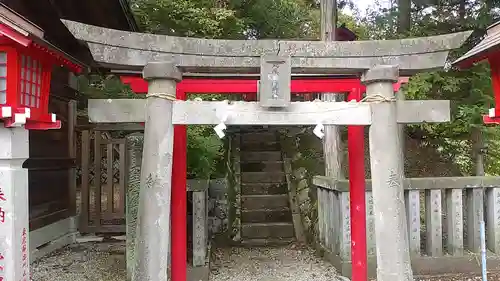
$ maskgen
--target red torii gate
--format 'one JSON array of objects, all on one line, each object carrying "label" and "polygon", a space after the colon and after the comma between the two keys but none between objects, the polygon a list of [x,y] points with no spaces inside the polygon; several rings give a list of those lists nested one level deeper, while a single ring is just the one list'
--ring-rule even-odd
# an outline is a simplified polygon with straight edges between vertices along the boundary
[{"label": "red torii gate", "polygon": [[[348,126],[348,145],[351,218],[351,255],[353,280],[367,280],[366,214],[365,197],[364,137],[364,126]],[[187,137],[186,126],[180,125],[174,125],[174,143],[171,204],[171,223],[172,227],[171,246],[171,277],[173,281],[181,281],[186,280],[187,240],[186,226],[187,222],[186,182],[187,178]],[[218,93],[223,94],[243,94],[246,100],[255,99],[258,89],[258,80],[254,78],[249,79],[219,78],[185,78],[177,84],[176,96],[177,100],[186,100],[189,93],[204,94]],[[353,100],[360,101],[365,91],[365,87],[358,78],[301,78],[291,80],[291,93],[297,95],[306,95],[306,100],[311,100],[314,93],[348,93],[348,101]],[[135,93],[145,95],[148,91],[148,83],[139,76],[128,76],[124,75],[119,77],[124,84],[128,84]],[[394,91],[399,91],[401,84],[408,82],[408,78],[401,78],[398,83],[394,83]]]}]

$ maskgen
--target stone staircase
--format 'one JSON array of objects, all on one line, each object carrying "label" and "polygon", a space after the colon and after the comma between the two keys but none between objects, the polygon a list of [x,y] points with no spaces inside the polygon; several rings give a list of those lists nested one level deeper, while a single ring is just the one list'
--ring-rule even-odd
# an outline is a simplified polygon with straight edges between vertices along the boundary
[{"label": "stone staircase", "polygon": [[278,135],[276,131],[270,128],[254,127],[241,127],[240,135],[241,199],[241,230],[242,244],[246,246],[267,246],[285,244],[294,241],[294,230],[287,191],[287,187]]}]

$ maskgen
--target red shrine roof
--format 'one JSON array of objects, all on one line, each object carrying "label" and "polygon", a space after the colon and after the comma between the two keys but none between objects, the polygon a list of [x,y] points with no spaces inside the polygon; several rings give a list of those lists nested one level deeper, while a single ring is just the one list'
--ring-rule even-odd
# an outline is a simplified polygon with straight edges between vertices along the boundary
[{"label": "red shrine roof", "polygon": [[466,68],[471,66],[475,63],[479,62],[497,54],[500,55],[500,20],[487,28],[487,32],[485,36],[482,41],[453,63],[455,65],[462,68]]},{"label": "red shrine roof", "polygon": [[81,72],[83,64],[68,54],[56,47],[44,38],[44,31],[39,27],[11,9],[3,3],[0,3],[0,38],[3,37],[7,38],[25,47],[31,46],[38,50],[46,53],[53,57],[61,64],[67,67],[72,71],[77,72]]}]

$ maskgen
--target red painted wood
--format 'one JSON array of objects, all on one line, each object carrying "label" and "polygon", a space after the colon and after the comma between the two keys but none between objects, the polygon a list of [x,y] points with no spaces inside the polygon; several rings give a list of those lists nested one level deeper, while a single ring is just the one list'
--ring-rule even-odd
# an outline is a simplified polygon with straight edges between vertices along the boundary
[{"label": "red painted wood", "polygon": [[[2,39],[0,45],[9,45],[12,41],[18,49],[24,53],[32,56],[38,60],[40,60],[46,63],[49,61],[52,63],[63,65],[67,67],[72,71],[76,73],[80,73],[82,71],[83,67],[69,60],[64,53],[50,48],[33,41],[28,37],[20,33],[6,25],[0,23],[0,37]],[[2,38],[8,38],[10,40],[5,40]]]},{"label": "red painted wood", "polygon": [[32,41],[32,40],[25,36],[14,30],[8,26],[0,23],[0,34],[8,38],[25,47],[29,46]]},{"label": "red painted wood", "polygon": [[56,122],[52,123],[31,122],[27,122],[24,127],[29,130],[46,130],[57,129],[61,129],[62,125],[60,120],[56,120]]},{"label": "red painted wood", "polygon": [[457,65],[459,68],[464,69],[472,67],[475,64],[485,60],[490,60],[491,58],[498,57],[500,54],[500,50],[499,48],[495,48],[493,49],[485,52],[479,56],[478,56],[474,58],[470,58],[459,63]]},{"label": "red painted wood", "polygon": [[[173,155],[171,206],[171,225],[172,229],[171,244],[171,277],[172,281],[186,281],[187,271],[187,185],[187,131],[185,125],[174,125]],[[176,95],[177,100],[186,100],[186,93],[177,88]]]},{"label": "red painted wood", "polygon": [[47,60],[53,62],[51,63],[62,65],[66,67],[71,71],[78,74],[82,72],[83,66],[73,62],[67,58],[64,54],[56,50],[53,50],[46,47],[35,42],[31,42],[33,43],[29,47],[29,52],[34,55],[38,58]]},{"label": "red painted wood", "polygon": [[[352,280],[359,281],[367,281],[367,250],[366,227],[366,206],[365,193],[364,136],[364,126],[348,126],[348,149],[350,196],[351,232],[351,250],[352,272]],[[359,102],[362,97],[362,93],[359,88],[355,88],[348,94],[348,101],[354,100]]]},{"label": "red painted wood", "polygon": [[[177,84],[178,89],[188,93],[198,93],[200,94],[207,93],[242,94],[253,93],[257,92],[257,79],[204,79],[186,78]],[[356,78],[352,78],[336,79],[332,78],[328,79],[294,79],[291,83],[291,90],[292,94],[333,92],[346,93],[350,92],[354,88],[360,88],[364,93],[365,86],[361,84],[360,80]],[[138,76],[121,76],[120,79],[124,84],[128,84],[135,93],[139,94],[143,94],[147,93],[148,86],[147,81]],[[394,84],[395,91],[398,91],[401,83],[407,83],[408,78],[402,77],[399,83]]]},{"label": "red painted wood", "polygon": [[491,57],[489,60],[491,72],[491,81],[494,95],[495,105],[495,117],[500,117],[500,56],[494,56],[496,57]]},{"label": "red painted wood", "polygon": [[483,115],[483,123],[489,125],[496,125],[500,124],[500,118],[490,117],[488,116],[490,115]]},{"label": "red painted wood", "polygon": [[8,105],[14,108],[20,105],[19,97],[18,93],[20,92],[19,86],[20,82],[20,77],[18,56],[18,52],[15,48],[8,46],[1,46],[0,51],[3,51],[7,53],[7,105]]}]

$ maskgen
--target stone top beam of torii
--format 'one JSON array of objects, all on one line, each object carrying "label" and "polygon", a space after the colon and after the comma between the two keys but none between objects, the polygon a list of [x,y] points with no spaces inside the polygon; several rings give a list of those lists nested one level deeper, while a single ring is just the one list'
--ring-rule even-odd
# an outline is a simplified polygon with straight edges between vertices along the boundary
[{"label": "stone top beam of torii", "polygon": [[94,26],[71,21],[62,20],[74,36],[87,44],[96,62],[101,66],[113,69],[140,70],[149,62],[169,55],[183,73],[237,73],[254,74],[259,73],[261,56],[266,55],[291,56],[292,73],[315,74],[359,74],[377,65],[398,65],[401,76],[412,75],[419,72],[443,67],[449,51],[460,47],[472,32],[462,32],[437,36],[396,40],[353,41],[333,42],[311,41],[263,40],[232,40],[204,39],[128,32]]}]

